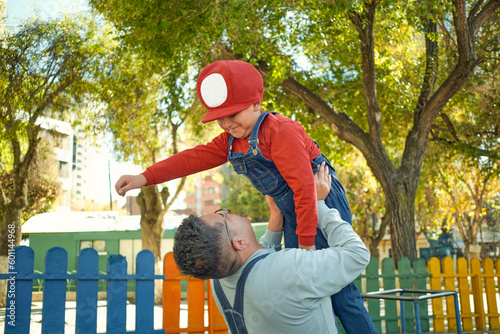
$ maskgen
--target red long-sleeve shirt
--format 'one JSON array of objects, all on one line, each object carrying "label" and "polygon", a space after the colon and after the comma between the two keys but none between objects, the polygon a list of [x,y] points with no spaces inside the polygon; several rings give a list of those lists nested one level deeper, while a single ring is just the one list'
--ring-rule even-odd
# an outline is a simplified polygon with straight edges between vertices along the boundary
[{"label": "red long-sleeve shirt", "polygon": [[[278,114],[269,114],[261,125],[258,136],[259,142],[258,146],[265,158],[274,162],[279,172],[294,192],[295,211],[297,216],[297,232],[299,245],[310,246],[314,245],[317,223],[317,214],[315,181],[311,166],[311,161],[322,153],[316,144],[310,139],[301,125],[297,122]],[[142,174],[146,177],[147,185],[157,184],[219,166],[228,161],[228,141],[231,134],[224,132],[217,136],[209,143],[185,150],[174,155],[149,167]],[[235,138],[232,147],[233,152],[241,152],[246,154],[249,146],[248,139],[241,139]]]}]

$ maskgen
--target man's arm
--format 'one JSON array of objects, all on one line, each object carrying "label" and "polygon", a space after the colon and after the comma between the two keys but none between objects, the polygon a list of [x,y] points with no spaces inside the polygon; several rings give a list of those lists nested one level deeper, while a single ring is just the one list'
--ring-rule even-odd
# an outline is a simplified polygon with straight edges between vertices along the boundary
[{"label": "man's arm", "polygon": [[270,216],[268,225],[264,234],[260,239],[261,245],[268,249],[273,248],[277,251],[281,250],[282,246],[283,215],[277,206],[273,198],[267,195],[266,194],[266,199],[270,208]]},{"label": "man's arm", "polygon": [[[329,248],[311,252],[302,252],[297,254],[296,259],[295,276],[296,290],[300,298],[304,300],[304,303],[313,302],[315,298],[320,298],[334,294],[350,283],[360,275],[369,263],[370,255],[364,244],[350,224],[342,220],[338,211],[327,207],[323,200],[318,200],[318,226],[328,240]],[[325,169],[320,167],[317,174],[317,184],[328,185],[328,192],[331,184],[326,182]]]}]

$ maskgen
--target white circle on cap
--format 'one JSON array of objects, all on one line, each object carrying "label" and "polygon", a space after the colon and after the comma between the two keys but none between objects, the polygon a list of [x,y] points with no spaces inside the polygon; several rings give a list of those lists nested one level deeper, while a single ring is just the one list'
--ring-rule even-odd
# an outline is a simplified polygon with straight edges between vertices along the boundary
[{"label": "white circle on cap", "polygon": [[213,73],[208,76],[203,80],[201,84],[200,89],[201,96],[203,100],[208,107],[213,108],[217,107],[223,104],[226,100],[228,95],[228,91],[227,86],[225,80],[221,74],[217,73]]}]

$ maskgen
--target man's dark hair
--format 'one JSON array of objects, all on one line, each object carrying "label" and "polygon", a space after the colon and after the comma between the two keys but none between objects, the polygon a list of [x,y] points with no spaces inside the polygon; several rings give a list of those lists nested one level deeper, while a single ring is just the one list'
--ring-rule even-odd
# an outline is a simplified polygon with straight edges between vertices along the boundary
[{"label": "man's dark hair", "polygon": [[192,215],[183,220],[182,224],[178,227],[174,239],[173,256],[182,275],[189,275],[200,279],[219,278],[224,278],[227,274],[226,263],[224,254],[225,252],[221,244],[223,237],[226,232],[223,223],[216,227],[211,226],[198,217]]}]

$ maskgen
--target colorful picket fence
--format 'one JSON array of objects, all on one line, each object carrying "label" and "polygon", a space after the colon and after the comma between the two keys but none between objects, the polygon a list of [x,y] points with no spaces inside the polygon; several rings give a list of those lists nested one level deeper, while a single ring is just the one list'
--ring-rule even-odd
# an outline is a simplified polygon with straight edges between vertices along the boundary
[{"label": "colorful picket fence", "polygon": [[[154,329],[154,279],[164,279],[164,275],[154,275],[155,261],[153,253],[148,250],[143,250],[137,255],[136,270],[136,275],[127,275],[127,264],[125,258],[121,255],[110,255],[108,259],[108,267],[107,274],[98,274],[98,252],[91,248],[83,249],[78,256],[78,270],[76,274],[67,274],[68,253],[63,248],[57,247],[48,250],[45,256],[45,271],[42,275],[33,273],[34,259],[34,253],[32,248],[22,246],[15,248],[8,258],[13,260],[8,274],[0,274],[0,279],[8,280],[7,293],[7,302],[4,334],[30,334],[30,328],[33,280],[40,279],[44,282],[43,291],[42,334],[48,334],[65,333],[65,323],[66,284],[69,279],[76,280],[76,334],[95,334],[97,330],[98,279],[107,281],[107,302],[106,323],[107,333],[136,334],[159,334],[165,331]],[[127,280],[136,280],[136,326],[135,331],[126,331]]]},{"label": "colorful picket fence", "polygon": [[[67,274],[67,252],[61,248],[53,248],[47,252],[45,260],[45,272],[41,274],[33,273],[34,252],[29,247],[17,247],[12,255],[15,260],[9,274],[0,274],[0,278],[8,281],[7,291],[15,291],[8,296],[5,321],[5,334],[29,333],[33,280],[43,280],[43,290],[42,333],[64,333],[66,288],[67,280],[76,280],[76,334],[96,333],[97,292],[99,279],[107,281],[107,333],[151,334],[168,333],[228,333],[227,328],[212,296],[209,282],[180,275],[170,252],[164,259],[164,275],[154,275],[154,255],[149,251],[142,251],[138,254],[136,264],[137,270],[135,275],[127,275],[127,263],[122,255],[111,255],[108,259],[108,274],[98,274],[98,255],[94,249],[83,249],[78,256],[78,271],[74,274]],[[391,258],[384,259],[381,263],[373,257],[365,272],[355,282],[361,293],[377,292],[397,289],[438,290],[458,291],[459,295],[462,327],[465,331],[482,330],[500,334],[500,318],[498,301],[500,274],[500,260],[485,259],[482,263],[475,258],[469,262],[460,257],[455,264],[451,258],[444,258],[441,263],[437,258],[431,258],[427,264],[423,259],[415,260],[412,267],[408,258],[399,259],[397,271]],[[407,333],[415,333],[415,316],[412,302],[403,302],[402,310],[397,300],[366,299],[368,310],[379,333],[399,333],[401,329],[400,315],[404,314]],[[457,332],[453,296],[418,301],[418,312],[422,332]],[[126,331],[127,280],[136,280],[136,327],[134,331]],[[163,279],[163,329],[154,329],[154,279]],[[181,307],[187,305],[187,326],[180,327]],[[9,322],[12,308],[15,314],[15,323]]]},{"label": "colorful picket fence", "polygon": [[[482,264],[478,259],[471,260],[469,265],[463,257],[458,259],[455,266],[452,257],[446,257],[440,262],[438,258],[431,258],[426,265],[425,259],[416,259],[412,267],[408,258],[400,258],[397,271],[392,258],[386,258],[380,263],[376,258],[372,258],[364,274],[359,277],[355,282],[361,292],[365,293],[398,289],[445,290],[458,292],[463,330],[486,330],[500,334],[500,328],[499,324],[500,314],[497,302],[499,294],[500,268],[500,261],[496,260],[496,267],[491,259],[485,259]],[[455,308],[453,296],[449,296],[442,298],[434,298],[430,300],[420,300],[418,306],[422,332],[429,332],[431,328],[433,332],[457,331]],[[398,309],[399,303],[395,300],[385,300],[367,299],[367,308],[379,333],[399,333],[401,322],[398,315],[402,311]],[[405,318],[407,333],[415,333],[415,317],[412,302],[404,302],[403,311]],[[473,303],[471,308],[471,298]]]},{"label": "colorful picket fence", "polygon": [[[496,301],[499,289],[500,263],[496,262],[496,274],[491,259],[486,259],[481,270],[481,263],[477,260],[472,260],[468,272],[466,259],[460,258],[455,272],[452,258],[445,258],[442,263],[443,271],[439,259],[433,257],[427,265],[424,259],[416,259],[412,267],[408,258],[400,258],[397,269],[392,258],[386,258],[380,263],[376,258],[372,258],[364,274],[354,281],[361,293],[367,293],[398,289],[413,290],[426,290],[435,293],[439,290],[458,291],[463,330],[488,330],[492,333],[500,334],[498,322],[500,316]],[[165,279],[163,289],[163,323],[167,333],[227,333],[227,328],[214,302],[209,284],[204,281],[180,275],[170,252],[164,259],[164,269]],[[367,299],[367,308],[379,333],[401,333],[400,314],[404,315],[406,333],[416,333],[414,308],[414,303],[410,301],[403,302],[403,312],[401,312],[400,303],[396,300]],[[457,332],[456,316],[453,296],[418,300],[418,315],[420,319],[420,328],[422,332]],[[187,327],[179,328],[179,319],[182,291],[182,281],[186,282],[185,293],[189,319]],[[208,324],[202,321],[205,306],[208,311]],[[474,313],[470,312],[471,306],[467,307],[470,298],[474,299]],[[474,323],[466,319],[474,318]],[[483,291],[485,295],[483,304]],[[443,308],[443,298],[445,303]]]}]

